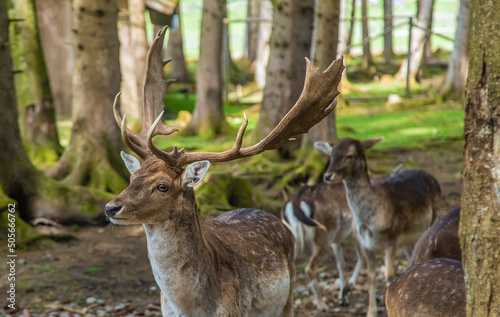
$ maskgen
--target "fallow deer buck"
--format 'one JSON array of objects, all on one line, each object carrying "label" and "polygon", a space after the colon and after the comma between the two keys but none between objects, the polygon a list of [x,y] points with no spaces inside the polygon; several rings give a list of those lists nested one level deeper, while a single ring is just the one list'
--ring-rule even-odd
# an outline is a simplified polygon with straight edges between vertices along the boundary
[{"label": "fallow deer buck", "polygon": [[421,237],[416,244],[411,257],[410,266],[435,258],[447,258],[462,262],[462,255],[460,243],[458,235],[460,218],[460,207],[458,207],[448,213],[436,221]]},{"label": "fallow deer buck", "polygon": [[147,246],[153,273],[162,293],[161,298],[163,316],[293,316],[294,258],[294,236],[277,218],[265,212],[253,209],[240,209],[226,213],[214,219],[199,222],[193,187],[203,179],[211,162],[222,162],[255,155],[266,150],[276,149],[290,141],[293,136],[304,133],[331,112],[335,106],[335,98],[339,93],[337,89],[344,67],[341,59],[335,60],[324,73],[316,68],[308,60],[304,88],[299,100],[271,132],[257,144],[247,147],[242,147],[244,131],[248,123],[246,117],[238,132],[233,149],[218,153],[207,152],[187,153],[174,147],[170,152],[159,150],[152,141],[155,135],[171,135],[176,129],[161,123],[164,91],[173,80],[163,81],[162,67],[167,63],[160,60],[166,27],[156,36],[148,53],[144,86],[143,130],[139,135],[126,128],[125,115],[121,120],[118,106],[119,94],[113,105],[116,121],[121,127],[123,142],[142,159],[121,153],[126,165],[132,174],[130,186],[106,205],[106,214],[113,224],[143,224],[147,238]]},{"label": "fallow deer buck", "polygon": [[365,152],[379,142],[382,138],[362,141],[347,138],[330,147],[331,157],[329,166],[324,175],[325,181],[331,182],[338,178],[343,180],[346,191],[347,200],[355,221],[356,233],[360,242],[362,252],[367,261],[369,285],[369,305],[367,316],[376,316],[377,312],[375,285],[376,252],[385,250],[385,275],[388,282],[394,274],[394,262],[398,245],[402,246],[403,250],[409,262],[412,248],[424,231],[433,223],[439,208],[441,196],[440,186],[433,176],[422,170],[409,170],[398,173],[384,180],[372,183],[369,177]]},{"label": "fallow deer buck", "polygon": [[387,289],[385,293],[385,304],[388,317],[466,317],[466,295],[464,273],[461,263],[455,260],[442,258],[438,258],[425,261],[412,266],[396,279]]}]

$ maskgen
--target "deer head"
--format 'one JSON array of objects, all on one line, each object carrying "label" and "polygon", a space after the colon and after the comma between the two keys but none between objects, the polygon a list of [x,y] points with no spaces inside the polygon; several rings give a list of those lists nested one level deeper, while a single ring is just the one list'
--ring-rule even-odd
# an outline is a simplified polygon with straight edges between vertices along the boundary
[{"label": "deer head", "polygon": [[153,142],[153,137],[157,135],[169,135],[178,130],[161,122],[164,107],[163,96],[166,89],[174,80],[164,80],[162,70],[168,62],[161,59],[161,51],[167,27],[159,31],[148,52],[144,84],[143,117],[143,129],[141,133],[135,133],[126,127],[126,115],[121,118],[119,108],[120,93],[116,96],[113,107],[116,121],[121,127],[122,138],[125,143],[141,160],[122,152],[122,157],[132,175],[130,186],[117,197],[106,205],[106,214],[112,222],[117,224],[136,223],[151,224],[160,222],[174,215],[165,213],[165,210],[173,210],[181,204],[195,205],[192,187],[199,183],[206,174],[211,162],[224,162],[255,155],[267,150],[276,149],[293,140],[294,136],[304,133],[330,113],[336,105],[336,96],[340,93],[337,89],[344,68],[342,59],[336,60],[323,72],[316,68],[306,58],[307,68],[303,92],[293,107],[270,133],[258,143],[248,147],[242,147],[244,133],[248,123],[246,116],[239,130],[233,148],[223,152],[208,152],[186,153],[184,149],[178,150],[176,146],[168,153],[156,147]]},{"label": "deer head", "polygon": [[338,178],[342,180],[362,172],[367,174],[367,168],[365,152],[383,139],[383,138],[372,139],[361,141],[349,138],[346,138],[333,145],[325,142],[316,142],[314,147],[331,156],[329,165],[327,170],[324,174],[324,181],[331,182]]}]

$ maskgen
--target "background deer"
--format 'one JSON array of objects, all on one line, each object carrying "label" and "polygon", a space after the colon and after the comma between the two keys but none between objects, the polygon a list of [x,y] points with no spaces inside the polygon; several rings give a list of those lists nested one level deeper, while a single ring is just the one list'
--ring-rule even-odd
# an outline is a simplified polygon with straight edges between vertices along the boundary
[{"label": "background deer", "polygon": [[385,303],[388,317],[465,317],[466,299],[464,272],[461,263],[455,260],[449,259],[439,258],[425,261],[412,266],[394,281],[387,289],[385,293]]},{"label": "background deer", "polygon": [[446,258],[455,260],[461,262],[462,254],[458,234],[460,218],[460,206],[439,219],[424,233],[415,246],[411,258],[410,265],[414,265],[427,260],[437,258]]},{"label": "background deer", "polygon": [[[327,310],[328,306],[322,299],[321,291],[318,284],[316,272],[321,260],[327,255],[329,248],[333,248],[340,281],[340,292],[339,297],[342,301],[349,288],[346,284],[344,271],[345,262],[341,243],[348,237],[352,237],[352,215],[346,200],[344,185],[340,182],[329,184],[322,181],[312,186],[303,186],[296,190],[282,208],[282,221],[293,233],[295,237],[295,259],[311,256],[305,270],[319,309]],[[358,246],[357,240],[351,239],[357,255],[356,267],[349,281],[349,285],[354,285],[363,262]]]},{"label": "background deer", "polygon": [[439,208],[441,193],[440,186],[433,176],[423,170],[409,170],[398,173],[384,180],[372,184],[369,177],[365,152],[382,139],[374,139],[362,141],[347,138],[335,144],[331,151],[330,165],[324,175],[326,181],[331,182],[338,177],[345,185],[347,200],[355,220],[356,233],[360,242],[362,251],[367,261],[369,285],[369,307],[366,316],[376,316],[377,308],[375,289],[375,271],[376,265],[375,252],[385,250],[385,275],[388,282],[394,274],[394,261],[398,245],[402,246],[403,250],[409,261],[413,244],[417,241],[422,234],[432,223]]},{"label": "background deer", "polygon": [[264,139],[252,146],[242,148],[243,136],[248,122],[246,117],[237,135],[235,144],[232,149],[219,153],[205,152],[187,153],[174,147],[172,151],[166,152],[157,148],[152,140],[156,134],[169,135],[178,130],[161,123],[164,91],[172,81],[163,81],[162,67],[167,63],[160,60],[166,27],[157,34],[148,53],[144,86],[144,101],[143,130],[139,135],[126,128],[125,115],[121,120],[118,106],[119,94],[113,106],[116,121],[121,127],[122,137],[127,146],[142,159],[121,153],[126,165],[132,174],[130,185],[106,206],[106,214],[113,224],[143,224],[146,232],[149,256],[153,273],[161,291],[162,312],[164,316],[293,316],[293,292],[295,268],[294,264],[293,235],[276,217],[256,209],[240,209],[200,223],[193,188],[206,174],[211,162],[222,162],[255,155],[264,151],[278,148],[290,141],[293,136],[306,132],[333,110],[338,92],[337,88],[344,67],[341,59],[334,61],[324,73],[316,68],[308,61],[304,89],[296,104]]}]

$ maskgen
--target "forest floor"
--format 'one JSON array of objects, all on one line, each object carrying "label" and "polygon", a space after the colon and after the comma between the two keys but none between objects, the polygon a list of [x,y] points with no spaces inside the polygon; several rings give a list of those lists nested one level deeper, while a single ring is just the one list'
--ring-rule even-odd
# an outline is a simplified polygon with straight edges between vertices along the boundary
[{"label": "forest floor", "polygon": [[[148,260],[145,235],[141,227],[123,227],[110,226],[93,228],[65,228],[72,238],[57,242],[50,240],[43,240],[29,248],[17,251],[16,276],[16,299],[19,310],[13,312],[5,310],[6,306],[0,307],[0,315],[13,316],[62,316],[67,317],[100,316],[161,316],[159,309],[159,290],[154,280]],[[419,167],[427,170],[437,177],[441,185],[443,201],[441,210],[443,214],[460,204],[461,183],[460,178],[463,162],[463,141],[455,140],[444,146],[439,145],[426,147],[422,150],[413,150],[391,149],[377,152],[370,160],[372,165],[397,165],[400,161],[409,162],[409,166],[405,164],[405,168]],[[329,312],[318,312],[303,272],[304,265],[298,266],[295,294],[295,316],[363,316],[366,312],[367,306],[366,269],[362,270],[356,286],[348,295],[349,304],[339,305],[337,275],[333,256],[329,256],[325,261],[319,277],[320,284],[324,289],[324,296],[330,307]],[[386,316],[382,298],[385,287],[382,270],[382,257],[380,254],[377,276],[377,297],[379,301],[379,316]],[[7,287],[7,265],[5,260],[0,265],[0,287],[3,304]],[[354,252],[348,247],[345,251],[348,275],[352,270],[355,263]],[[398,273],[403,272],[408,262],[399,255],[398,260]]]}]

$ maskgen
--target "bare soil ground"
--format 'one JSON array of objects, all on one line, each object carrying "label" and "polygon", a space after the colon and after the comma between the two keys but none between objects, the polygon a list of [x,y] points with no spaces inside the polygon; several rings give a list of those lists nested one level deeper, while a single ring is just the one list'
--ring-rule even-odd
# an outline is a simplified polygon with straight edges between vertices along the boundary
[{"label": "bare soil ground", "polygon": [[[7,310],[5,299],[8,285],[6,273],[8,268],[4,256],[0,265],[0,281],[1,299],[0,316],[61,316],[66,317],[101,316],[160,316],[159,305],[159,291],[152,275],[147,255],[145,236],[141,227],[110,227],[103,228],[83,228],[71,233],[75,239],[58,242],[43,240],[27,250],[17,250],[16,269],[16,302],[19,309],[15,311]],[[371,166],[394,166],[404,160],[406,168],[421,167],[435,175],[442,187],[443,201],[442,214],[459,205],[461,188],[460,175],[462,167],[462,143],[456,142],[443,148],[438,146],[418,151],[394,150],[374,155],[370,162]],[[298,266],[297,282],[295,292],[295,316],[365,316],[367,306],[366,271],[362,270],[356,286],[348,295],[349,303],[341,305],[338,299],[337,273],[333,256],[329,256],[325,261],[319,279],[324,291],[325,298],[330,307],[328,312],[318,312],[303,272],[304,266]],[[386,316],[382,297],[385,286],[381,267],[378,272],[377,294],[379,301],[379,316]],[[348,247],[346,253],[348,275],[352,271],[354,264],[354,252]],[[399,256],[398,273],[404,271],[407,265],[406,260]],[[379,260],[380,268],[383,264],[381,255]],[[5,250],[0,246],[3,255]]]}]

